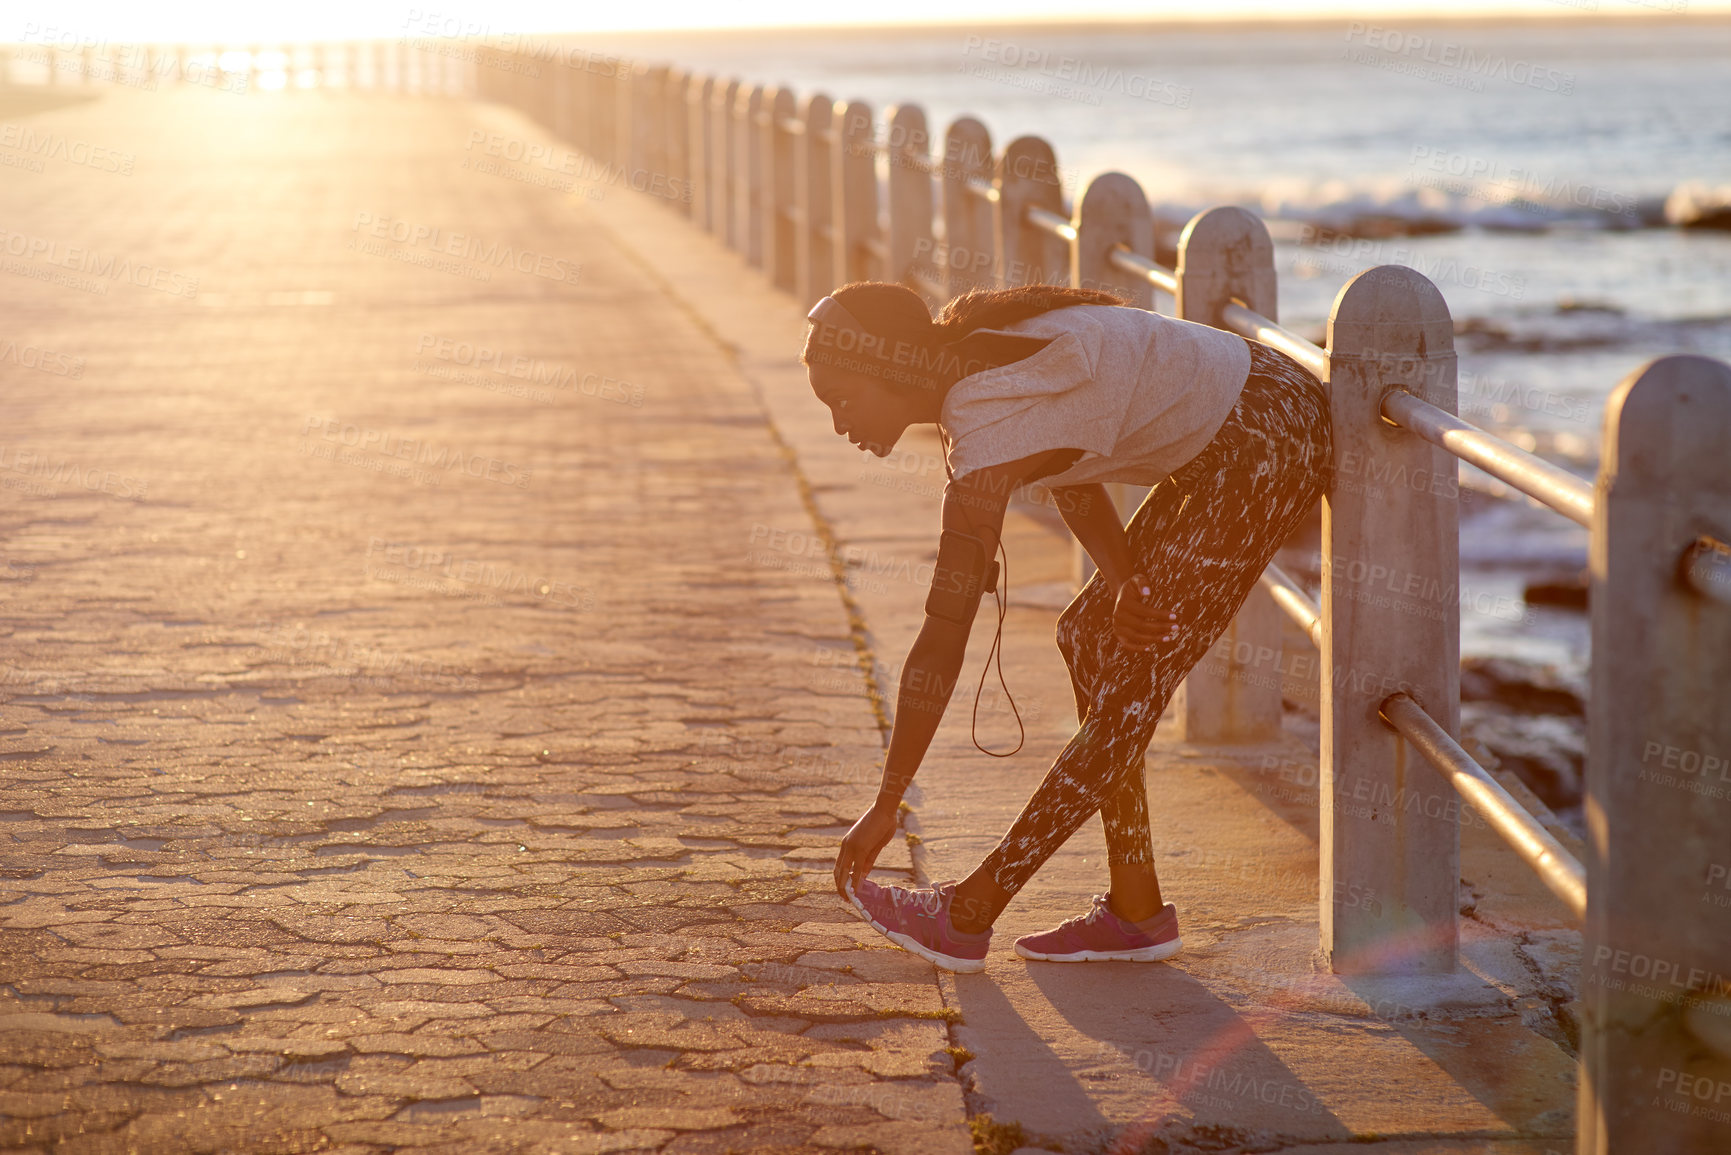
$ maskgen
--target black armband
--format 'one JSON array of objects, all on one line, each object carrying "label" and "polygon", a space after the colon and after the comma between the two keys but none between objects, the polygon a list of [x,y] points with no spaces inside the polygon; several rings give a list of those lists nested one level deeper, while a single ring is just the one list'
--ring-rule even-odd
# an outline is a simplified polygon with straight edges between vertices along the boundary
[{"label": "black armband", "polygon": [[926,614],[959,625],[970,626],[983,593],[995,591],[999,567],[985,543],[980,538],[947,528],[942,533],[931,586],[925,605]]}]

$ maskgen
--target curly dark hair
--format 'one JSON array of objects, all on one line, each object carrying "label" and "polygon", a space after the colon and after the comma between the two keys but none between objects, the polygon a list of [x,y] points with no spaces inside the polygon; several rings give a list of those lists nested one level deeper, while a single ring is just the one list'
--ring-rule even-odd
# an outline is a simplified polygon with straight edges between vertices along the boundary
[{"label": "curly dark hair", "polygon": [[[900,283],[864,281],[845,284],[830,293],[873,335],[932,348],[954,345],[981,330],[1000,329],[1025,319],[1074,305],[1125,305],[1128,301],[1107,291],[1035,283],[1003,289],[973,289],[949,301],[934,319],[923,297]],[[1005,338],[992,342],[995,348],[985,351],[990,362],[1010,364],[1047,343],[1033,338]]]},{"label": "curly dark hair", "polygon": [[1000,329],[1022,320],[1074,305],[1127,305],[1126,299],[1102,290],[1043,284],[1031,284],[1002,289],[973,289],[953,299],[944,306],[934,322],[941,343],[952,343],[980,329]]}]

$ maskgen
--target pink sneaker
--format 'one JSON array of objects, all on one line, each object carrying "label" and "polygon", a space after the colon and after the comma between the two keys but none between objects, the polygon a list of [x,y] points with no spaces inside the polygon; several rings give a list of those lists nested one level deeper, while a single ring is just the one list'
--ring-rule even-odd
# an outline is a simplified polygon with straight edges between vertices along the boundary
[{"label": "pink sneaker", "polygon": [[1169,903],[1156,915],[1141,922],[1128,922],[1118,917],[1109,907],[1106,895],[1095,895],[1089,913],[1066,920],[1050,931],[1019,937],[1015,943],[1016,954],[1028,959],[1063,962],[1122,960],[1133,961],[1161,961],[1176,955],[1182,948],[1174,906]]},{"label": "pink sneaker", "polygon": [[949,926],[948,909],[957,884],[953,880],[930,887],[910,888],[897,885],[881,886],[867,878],[856,894],[850,881],[847,885],[850,900],[866,921],[895,944],[949,971],[967,973],[982,972],[992,929],[974,935],[956,932]]}]

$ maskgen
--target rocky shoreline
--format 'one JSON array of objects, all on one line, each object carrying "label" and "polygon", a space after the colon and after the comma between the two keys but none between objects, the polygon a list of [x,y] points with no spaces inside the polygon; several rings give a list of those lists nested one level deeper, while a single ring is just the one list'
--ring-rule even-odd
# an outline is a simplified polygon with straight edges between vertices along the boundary
[{"label": "rocky shoreline", "polygon": [[1582,809],[1586,753],[1586,685],[1553,667],[1501,657],[1463,659],[1461,671],[1461,738],[1463,746],[1489,769],[1505,769],[1514,773],[1572,832],[1584,837]]}]

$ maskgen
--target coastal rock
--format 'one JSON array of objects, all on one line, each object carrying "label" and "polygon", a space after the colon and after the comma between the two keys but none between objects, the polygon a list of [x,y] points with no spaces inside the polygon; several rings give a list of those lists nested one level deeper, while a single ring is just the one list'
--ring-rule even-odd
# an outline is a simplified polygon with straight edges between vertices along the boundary
[{"label": "coastal rock", "polygon": [[1463,703],[1461,714],[1462,737],[1490,754],[1498,767],[1512,771],[1554,812],[1566,820],[1582,803],[1586,753],[1585,723],[1581,718],[1551,714],[1530,715],[1515,713],[1487,703]]},{"label": "coastal rock", "polygon": [[1675,227],[1696,229],[1731,230],[1731,185],[1711,187],[1702,182],[1689,182],[1675,189],[1665,203],[1665,217],[1667,222]]},{"label": "coastal rock", "polygon": [[1523,593],[1524,600],[1530,606],[1546,606],[1554,608],[1584,611],[1589,607],[1589,579],[1586,570],[1576,572],[1551,574],[1531,579],[1526,582]]},{"label": "coastal rock", "polygon": [[1498,657],[1464,659],[1461,666],[1461,737],[1489,754],[1498,767],[1514,772],[1547,806],[1567,820],[1582,802],[1586,754],[1585,702],[1588,690],[1580,679],[1562,673],[1552,667]]},{"label": "coastal rock", "polygon": [[1463,703],[1488,703],[1513,713],[1584,718],[1587,689],[1579,679],[1564,675],[1554,668],[1500,657],[1469,657],[1461,661],[1460,694]]}]

